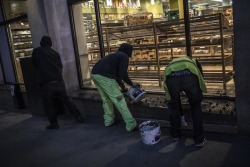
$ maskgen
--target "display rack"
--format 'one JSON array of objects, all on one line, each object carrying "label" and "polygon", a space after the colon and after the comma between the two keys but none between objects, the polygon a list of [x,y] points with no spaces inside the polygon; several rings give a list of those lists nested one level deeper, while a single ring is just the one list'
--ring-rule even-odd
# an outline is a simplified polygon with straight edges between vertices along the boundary
[{"label": "display rack", "polygon": [[19,83],[24,83],[22,73],[20,62],[20,58],[28,56],[31,56],[33,48],[32,45],[31,35],[28,27],[29,26],[25,27],[19,24],[14,24],[10,26],[11,34],[11,39],[13,54],[13,59],[16,66],[17,75]]},{"label": "display rack", "polygon": [[[115,27],[111,29],[104,29],[105,49],[105,53],[116,52],[121,43],[126,42],[132,44],[134,48],[133,55],[129,63],[129,75],[133,80],[137,80],[142,83],[162,87],[162,78],[163,72],[167,64],[173,59],[179,57],[186,56],[185,29],[184,24],[184,20],[175,20],[177,21],[168,22],[164,21],[147,24],[124,27]],[[233,73],[232,60],[233,62],[233,55],[232,51],[233,45],[233,34],[232,29],[222,13],[198,17],[190,18],[191,48],[193,58],[197,58],[200,62],[203,68],[205,81],[208,83],[222,84],[223,94],[226,94],[227,84],[232,79]],[[90,58],[90,64],[94,64],[99,58],[97,58],[95,62]],[[90,55],[95,52],[93,48],[89,51]],[[96,37],[98,39],[97,34]]]}]

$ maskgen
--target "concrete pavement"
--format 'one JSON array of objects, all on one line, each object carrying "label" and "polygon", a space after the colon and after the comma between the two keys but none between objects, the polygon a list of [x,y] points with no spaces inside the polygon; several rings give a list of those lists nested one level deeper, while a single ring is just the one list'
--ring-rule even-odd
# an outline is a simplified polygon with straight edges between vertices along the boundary
[{"label": "concrete pavement", "polygon": [[136,167],[219,167],[223,166],[228,167],[250,167],[250,137],[242,137],[235,135],[212,133],[207,133],[207,142],[203,148],[196,148],[193,144],[192,135],[192,131],[186,130],[182,131],[182,136],[181,141],[173,142],[170,137],[168,128],[161,128],[162,134],[162,138],[160,142],[154,145],[145,145],[141,140],[140,132],[126,132],[124,124],[122,121],[115,126],[109,127],[104,127],[102,117],[89,116],[84,124],[77,123],[71,115],[63,115],[59,117],[60,129],[54,130],[46,130],[45,127],[48,123],[46,117],[5,111],[0,110],[0,166],[3,167],[129,167],[127,166]]}]

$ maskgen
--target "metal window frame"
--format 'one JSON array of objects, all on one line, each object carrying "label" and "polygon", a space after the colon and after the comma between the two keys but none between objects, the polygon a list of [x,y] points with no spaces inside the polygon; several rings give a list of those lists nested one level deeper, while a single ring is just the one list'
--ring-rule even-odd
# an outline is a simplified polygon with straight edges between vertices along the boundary
[{"label": "metal window frame", "polygon": [[[4,27],[7,38],[10,39],[9,32],[8,33],[7,25],[24,19],[28,19],[28,18],[27,14],[22,15],[11,19],[6,20],[6,16],[4,11],[3,0],[0,0],[0,7],[2,12],[3,20],[4,21],[0,22],[0,26],[3,26]],[[19,82],[18,81],[17,70],[14,60],[14,58],[12,50],[12,46],[10,42],[10,40],[8,42],[10,57],[12,65],[12,66],[14,73],[15,83]],[[6,78],[5,73],[2,62],[2,57],[1,57],[2,55],[0,54],[0,59],[1,67],[3,72],[4,82],[6,84],[8,84],[8,82],[6,82]]]},{"label": "metal window frame", "polygon": [[[80,88],[85,88],[83,85],[83,79],[81,73],[81,66],[79,57],[79,52],[77,42],[77,38],[75,28],[75,23],[73,15],[73,10],[72,6],[75,5],[85,2],[89,1],[87,0],[68,0],[67,3],[68,3],[68,7],[70,18],[71,30],[73,38],[74,49],[75,55],[76,60],[77,72],[78,75]],[[105,55],[104,43],[102,34],[102,30],[100,13],[99,4],[98,0],[94,0],[95,11],[97,26],[98,35],[100,50],[101,57],[104,57]],[[87,88],[85,89],[89,89],[91,88]]]}]

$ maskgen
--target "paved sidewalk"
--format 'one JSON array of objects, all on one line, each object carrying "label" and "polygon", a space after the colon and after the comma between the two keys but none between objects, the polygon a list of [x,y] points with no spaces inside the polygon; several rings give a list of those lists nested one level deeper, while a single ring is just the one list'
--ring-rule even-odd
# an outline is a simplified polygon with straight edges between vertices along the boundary
[{"label": "paved sidewalk", "polygon": [[99,117],[88,117],[85,124],[78,124],[71,115],[59,116],[60,129],[54,130],[46,130],[45,127],[48,123],[46,117],[2,111],[0,109],[0,167],[129,167],[218,167],[250,167],[250,138],[223,134],[207,133],[207,142],[204,147],[200,149],[195,147],[192,140],[192,132],[187,130],[182,131],[183,138],[179,141],[173,142],[170,137],[168,128],[161,128],[162,132],[162,139],[158,144],[152,145],[146,145],[142,143],[139,132],[127,133],[123,121],[117,125],[108,128],[103,126],[103,120]]}]

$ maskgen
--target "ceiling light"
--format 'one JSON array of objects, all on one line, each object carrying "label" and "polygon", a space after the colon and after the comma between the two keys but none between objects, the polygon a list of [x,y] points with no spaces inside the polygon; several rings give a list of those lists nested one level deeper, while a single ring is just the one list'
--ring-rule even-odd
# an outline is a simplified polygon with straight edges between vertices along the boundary
[{"label": "ceiling light", "polygon": [[196,4],[196,6],[201,6],[209,4],[207,3],[203,3],[199,4]]},{"label": "ceiling light", "polygon": [[222,0],[212,0],[210,1],[222,2],[224,1]]}]

